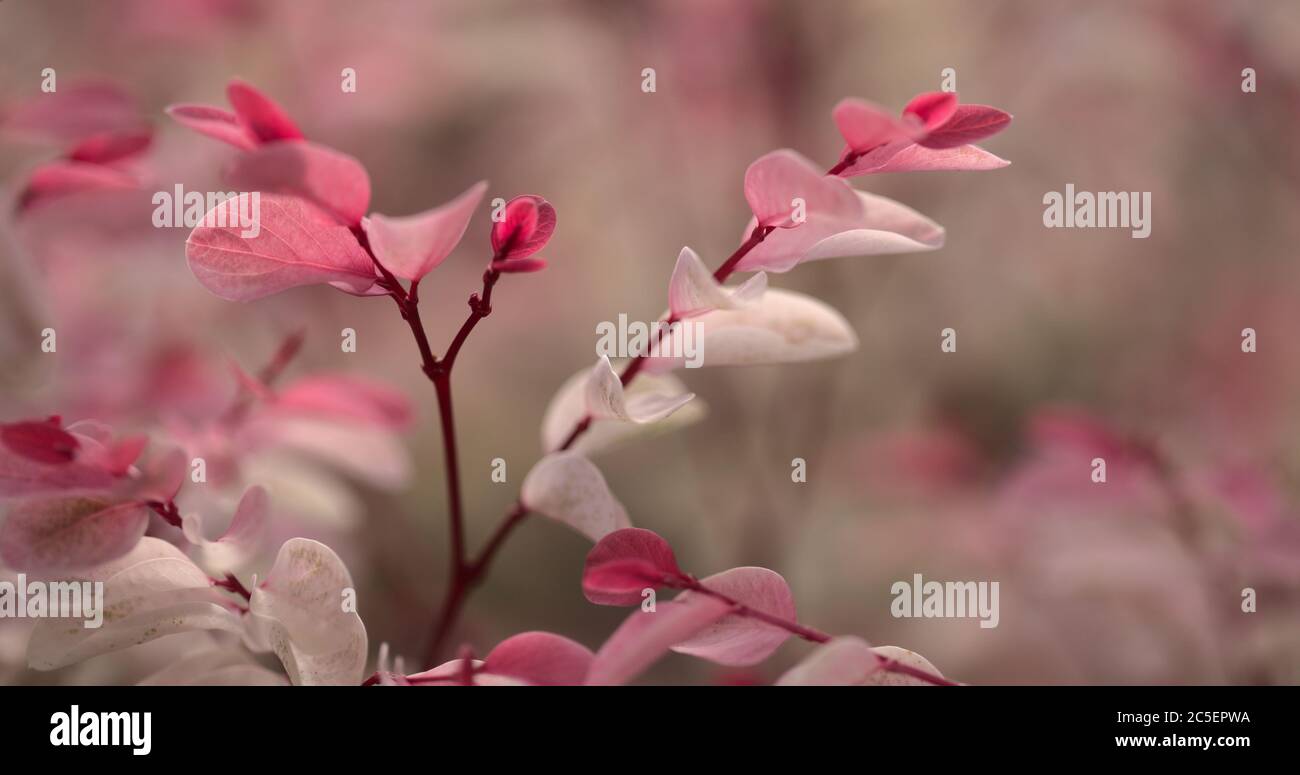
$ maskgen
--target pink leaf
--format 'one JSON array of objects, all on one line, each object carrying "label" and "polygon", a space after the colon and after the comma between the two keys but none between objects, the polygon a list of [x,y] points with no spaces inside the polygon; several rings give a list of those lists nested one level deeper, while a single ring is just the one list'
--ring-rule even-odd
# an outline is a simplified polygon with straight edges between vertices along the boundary
[{"label": "pink leaf", "polygon": [[115,133],[140,129],[141,121],[135,100],[121,88],[110,82],[85,82],[61,86],[55,93],[41,94],[11,108],[3,118],[3,129],[28,136],[54,140],[60,143],[74,143],[92,135],[105,132]]},{"label": "pink leaf", "polygon": [[958,99],[956,94],[943,92],[922,93],[913,98],[903,110],[903,116],[919,121],[920,135],[925,135],[948,122],[958,109]]},{"label": "pink leaf", "polygon": [[864,152],[886,143],[897,140],[912,139],[915,131],[880,106],[855,98],[849,98],[840,101],[832,111],[832,118],[849,148],[856,152]]},{"label": "pink leaf", "polygon": [[48,501],[31,501],[13,507],[0,530],[0,558],[15,569],[42,573],[83,568],[112,560],[127,554],[143,537],[149,518],[148,509],[136,501],[112,505],[100,499],[71,498]]},{"label": "pink leaf", "polygon": [[293,195],[307,199],[337,215],[347,226],[357,226],[368,209],[371,193],[368,171],[355,158],[330,148],[303,140],[282,140],[265,144],[238,156],[227,171],[227,178],[230,185],[247,192],[256,191]]},{"label": "pink leaf", "polygon": [[0,442],[13,453],[36,462],[51,464],[69,463],[75,458],[79,447],[76,437],[61,428],[57,418],[44,421],[23,421],[0,425]]},{"label": "pink leaf", "polygon": [[21,214],[37,205],[62,196],[89,191],[117,191],[135,189],[139,185],[136,179],[127,173],[105,166],[77,161],[56,161],[39,166],[30,173],[25,186],[18,199],[17,209]]},{"label": "pink leaf", "polygon": [[[644,587],[662,585],[665,581],[683,577],[670,545],[661,537],[652,531],[639,528],[624,528],[610,533],[600,540],[588,554],[584,566],[583,586],[585,595],[589,601],[602,605],[635,605],[641,603],[641,592]],[[646,583],[657,578],[658,584]]]},{"label": "pink leaf", "polygon": [[935,149],[953,148],[970,144],[1002,131],[1011,121],[1011,116],[1005,112],[989,106],[979,105],[960,105],[948,121],[927,135],[920,143],[924,147]]},{"label": "pink leaf", "polygon": [[781,676],[776,685],[783,686],[846,686],[865,685],[870,677],[881,669],[881,663],[867,642],[852,636],[841,636],[834,638],[811,652],[805,659]]},{"label": "pink leaf", "polygon": [[323,210],[301,199],[269,194],[260,195],[260,214],[256,228],[257,236],[245,237],[242,232],[251,231],[240,225],[239,214],[254,211],[249,201],[250,194],[245,193],[221,203],[206,215],[203,223],[192,231],[187,241],[186,253],[190,267],[201,284],[216,295],[229,300],[248,301],[302,285],[338,282],[363,291],[375,282],[373,264],[352,233]]},{"label": "pink leaf", "polygon": [[7,449],[0,449],[0,496],[25,496],[47,494],[64,494],[102,492],[111,489],[118,480],[103,467],[95,463],[79,460],[68,463],[55,464],[38,462],[11,452]]},{"label": "pink leaf", "polygon": [[686,640],[726,615],[729,608],[727,604],[714,598],[699,596],[686,603],[668,602],[658,603],[653,613],[637,609],[632,613],[597,652],[591,664],[587,679],[589,685],[619,685],[633,679],[661,657],[675,644]]},{"label": "pink leaf", "polygon": [[211,106],[192,104],[177,104],[167,107],[165,112],[179,123],[200,133],[227,143],[245,151],[250,151],[257,147],[258,139],[249,127],[242,123],[236,115],[223,109]]},{"label": "pink leaf", "polygon": [[589,649],[567,638],[550,633],[533,631],[520,634],[499,643],[484,659],[484,669],[490,673],[519,679],[535,685],[583,685],[594,655]]},{"label": "pink leaf", "polygon": [[[838,189],[824,189],[825,197],[807,200],[806,221],[772,232],[738,263],[737,271],[764,270],[779,273],[789,271],[803,262],[838,257],[906,253],[937,249],[944,244],[944,230],[940,225],[916,211],[888,198],[854,190],[838,177],[821,177],[825,184],[834,184]],[[759,221],[751,221],[745,233],[749,233]]]},{"label": "pink leaf", "polygon": [[142,434],[130,435],[107,445],[104,463],[108,471],[115,476],[121,476],[127,474],[148,443],[148,437]]},{"label": "pink leaf", "polygon": [[129,440],[125,449],[113,444],[109,428],[99,423],[82,422],[60,429],[60,418],[52,417],[45,421],[29,421],[0,425],[0,497],[51,494],[69,495],[102,492],[112,488],[116,483],[121,461],[131,453]]},{"label": "pink leaf", "polygon": [[[425,685],[438,686],[459,685],[463,680],[467,666],[464,659],[455,659],[440,664],[428,670],[408,675],[403,677],[409,685]],[[475,679],[482,677],[483,660],[470,660],[468,666],[474,674]],[[474,680],[476,686],[479,681]]]},{"label": "pink leaf", "polygon": [[782,229],[800,229],[807,224],[800,220],[800,215],[806,215],[808,221],[812,221],[815,213],[822,218],[843,219],[855,217],[860,209],[853,191],[845,182],[835,177],[827,177],[805,157],[790,149],[782,149],[768,153],[751,164],[745,174],[744,193],[759,226],[770,226]]},{"label": "pink leaf", "polygon": [[343,423],[321,417],[295,416],[264,413],[248,421],[240,439],[257,447],[291,450],[360,478],[378,487],[395,490],[406,486],[412,470],[409,449],[391,429],[374,425],[355,423]]},{"label": "pink leaf", "polygon": [[1038,451],[1044,453],[1065,453],[1087,458],[1102,457],[1112,460],[1122,460],[1154,468],[1157,462],[1154,449],[1137,439],[1128,437],[1082,408],[1065,405],[1048,405],[1039,409],[1030,417],[1026,434],[1031,445]]},{"label": "pink leaf", "polygon": [[268,97],[250,85],[238,79],[232,79],[227,88],[227,97],[236,114],[258,140],[264,143],[280,140],[294,140],[303,138],[303,134],[280,106]]},{"label": "pink leaf", "polygon": [[139,154],[148,148],[152,142],[152,131],[147,130],[129,132],[96,134],[79,143],[68,155],[69,160],[98,164],[108,164],[126,159]]},{"label": "pink leaf", "polygon": [[1009,162],[974,145],[965,145],[952,148],[938,149],[927,148],[909,141],[900,141],[882,147],[860,158],[840,174],[846,178],[866,174],[918,171],[981,171],[1001,168],[1009,165]]},{"label": "pink leaf", "polygon": [[190,460],[180,448],[173,447],[161,453],[151,453],[150,458],[143,467],[143,475],[137,488],[133,492],[133,496],[143,500],[155,500],[165,502],[173,499],[179,491],[189,472]]},{"label": "pink leaf", "polygon": [[503,220],[494,224],[491,233],[491,242],[494,252],[494,261],[503,261],[528,257],[541,250],[550,239],[556,226],[556,214],[554,208],[543,197],[532,195],[518,196],[506,203]]},{"label": "pink leaf", "polygon": [[[730,614],[686,640],[673,646],[673,650],[729,666],[747,666],[760,663],[791,636],[787,630],[750,617]],[[703,579],[699,582],[706,588],[724,595],[747,607],[792,622],[797,621],[793,596],[786,581],[774,571],[757,567],[739,567]],[[686,603],[700,594],[688,591],[677,598],[676,602]]]},{"label": "pink leaf", "polygon": [[385,384],[355,375],[315,375],[296,380],[272,398],[274,410],[280,412],[322,416],[327,418],[348,420],[395,429],[409,428],[413,412],[410,401],[405,394]]},{"label": "pink leaf", "polygon": [[403,217],[390,217],[375,213],[362,221],[372,249],[379,262],[396,276],[411,280],[418,280],[442,263],[461,240],[474,212],[487,189],[486,180],[476,184],[450,202],[419,214]]}]

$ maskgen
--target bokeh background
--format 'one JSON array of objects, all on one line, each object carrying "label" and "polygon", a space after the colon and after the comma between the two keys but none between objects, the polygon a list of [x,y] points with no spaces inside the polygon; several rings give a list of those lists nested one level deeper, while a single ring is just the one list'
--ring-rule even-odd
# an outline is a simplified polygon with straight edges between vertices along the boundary
[{"label": "bokeh background", "polygon": [[[169,122],[161,110],[173,101],[222,104],[225,81],[239,75],[283,103],[311,138],[357,156],[371,172],[374,211],[404,215],[441,203],[485,177],[492,197],[540,193],[560,214],[545,273],[507,277],[458,362],[455,390],[472,546],[490,534],[540,451],[539,421],[557,387],[593,359],[596,322],[658,315],[678,249],[689,244],[714,267],[736,246],[748,213],[740,188],[745,167],[765,151],[788,146],[829,167],[841,148],[829,111],[845,95],[899,107],[954,67],[961,98],[1014,113],[1012,128],[984,144],[1013,165],[990,173],[918,173],[857,178],[857,186],[904,201],[947,227],[947,246],[937,253],[816,262],[772,282],[819,297],[845,314],[862,339],[857,353],[815,364],[683,372],[709,413],[695,425],[603,454],[596,460],[637,525],[661,532],[698,576],[740,565],[770,566],[791,581],[802,619],[823,629],[918,650],[950,677],[976,683],[1294,683],[1300,679],[1300,427],[1300,275],[1297,271],[1300,89],[1300,8],[1291,2],[748,2],[531,2],[8,0],[0,4],[0,177],[5,185],[0,280],[0,420],[54,413],[150,432],[214,410],[235,395],[228,362],[255,371],[293,330],[308,335],[289,376],[330,370],[362,374],[401,386],[418,406],[418,424],[402,439],[411,474],[396,482],[326,467],[271,490],[288,531],[326,540],[351,566],[371,641],[416,659],[446,579],[446,508],[436,410],[408,332],[391,304],[311,287],[246,305],[223,302],[201,289],[184,264],[185,229],[152,229],[148,196],[163,189],[223,190],[217,171],[235,152]],[[19,222],[12,203],[27,171],[60,149],[13,121],[37,99],[44,67],[56,68],[59,88],[106,81],[127,90],[157,134],[140,171],[148,183],[133,196],[55,202]],[[550,629],[596,648],[625,614],[586,603],[578,586],[587,540],[538,518],[522,525],[471,602],[456,637],[484,651],[516,631]],[[920,572],[928,579],[1000,581],[1000,624],[890,617],[890,585]],[[1085,191],[1152,191],[1152,236],[1130,240],[1127,230],[1044,229],[1042,196],[1071,183]],[[25,670],[20,628],[0,622],[0,677],[7,682],[133,682],[180,646],[183,635],[47,675]],[[450,340],[489,253],[485,212],[455,253],[420,289],[435,350]],[[648,683],[770,681],[809,649],[793,641],[760,667],[740,672],[673,655],[647,676]],[[1110,481],[1092,485],[1089,462],[1104,449]],[[40,353],[40,330],[59,330],[59,355]],[[341,328],[358,331],[358,353],[340,353]],[[940,329],[957,329],[957,353],[940,352]],[[342,68],[356,68],[357,93],[340,92]],[[508,483],[492,483],[490,460],[507,460]],[[1258,352],[1241,352],[1242,328],[1257,329]],[[1256,68],[1258,92],[1242,93],[1242,68]],[[790,481],[793,457],[807,460],[807,483]],[[1257,590],[1258,611],[1241,612],[1242,588]],[[656,68],[657,91],[642,93],[642,68]]]}]

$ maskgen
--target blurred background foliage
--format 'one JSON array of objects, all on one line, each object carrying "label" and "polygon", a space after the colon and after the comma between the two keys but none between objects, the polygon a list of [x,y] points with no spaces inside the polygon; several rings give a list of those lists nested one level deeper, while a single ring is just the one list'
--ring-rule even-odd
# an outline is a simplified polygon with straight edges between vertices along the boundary
[{"label": "blurred background foliage", "polygon": [[[9,0],[0,5],[0,106],[37,98],[42,67],[56,68],[60,85],[106,80],[129,90],[158,132],[148,159],[149,190],[222,190],[217,173],[233,152],[174,125],[160,111],[174,101],[221,104],[225,81],[239,75],[283,103],[311,138],[358,156],[373,177],[373,210],[394,215],[423,211],[486,177],[491,197],[538,193],[560,213],[545,273],[506,278],[456,368],[456,402],[472,542],[482,541],[508,507],[539,451],[539,419],[560,382],[592,361],[598,321],[657,316],[678,249],[690,244],[714,267],[737,245],[748,213],[740,187],[746,164],[769,149],[790,147],[829,167],[841,148],[829,111],[845,95],[898,107],[955,68],[960,98],[1013,112],[1015,124],[985,146],[1014,164],[993,173],[926,173],[857,178],[855,185],[905,202],[947,227],[947,246],[937,253],[813,263],[772,283],[823,298],[853,322],[862,346],[847,358],[805,365],[683,372],[710,412],[695,426],[603,455],[597,461],[637,525],[661,532],[698,576],[740,565],[770,566],[791,581],[803,621],[920,651],[949,676],[969,682],[1295,682],[1300,676],[1297,396],[1300,369],[1296,122],[1300,115],[1300,7],[1291,2],[760,2],[729,0],[662,2],[344,2]],[[109,219],[62,212],[20,231],[7,217],[0,252],[0,387],[4,419],[42,413],[113,418],[145,429],[160,421],[135,388],[143,364],[182,351],[223,377],[227,358],[255,370],[290,331],[308,332],[293,375],[333,369],[366,374],[404,387],[421,411],[409,442],[415,473],[407,489],[388,493],[357,483],[358,518],[312,527],[350,562],[371,640],[417,656],[445,577],[445,497],[433,394],[393,305],[313,287],[244,306],[206,294],[184,266],[185,229],[153,230],[139,202]],[[586,603],[578,586],[586,540],[554,524],[532,519],[515,535],[468,608],[459,637],[484,651],[510,633],[545,628],[597,647],[625,614]],[[1087,462],[1041,452],[1028,435],[1036,418],[1065,405],[1080,424],[1156,445],[1170,472],[1113,466],[1105,495],[1090,487]],[[891,618],[889,585],[919,572],[929,578],[1001,581],[1001,624]],[[1068,184],[1087,191],[1152,191],[1152,237],[1132,240],[1126,230],[1045,230],[1041,197]],[[455,331],[488,254],[486,214],[421,291],[434,349]],[[770,662],[743,674],[673,655],[649,681],[769,681],[808,649],[790,642]],[[0,146],[0,174],[11,197],[27,169],[56,150],[10,134]],[[54,363],[34,343],[50,319],[89,333]],[[70,680],[126,680],[132,672],[105,656],[106,667]],[[1259,613],[1239,611],[1243,586],[1260,589]],[[358,331],[358,353],[339,352],[341,328]],[[957,329],[958,352],[940,353],[939,331]],[[1240,331],[1258,329],[1259,352],[1242,354]],[[507,460],[508,484],[491,483],[491,459]],[[793,457],[807,459],[808,483],[790,482]],[[1241,92],[1242,67],[1257,69],[1258,93]],[[357,93],[339,91],[342,68],[357,69]],[[656,68],[657,91],[642,93],[642,68]],[[10,680],[51,680],[15,669]],[[194,401],[228,400],[199,390]]]}]

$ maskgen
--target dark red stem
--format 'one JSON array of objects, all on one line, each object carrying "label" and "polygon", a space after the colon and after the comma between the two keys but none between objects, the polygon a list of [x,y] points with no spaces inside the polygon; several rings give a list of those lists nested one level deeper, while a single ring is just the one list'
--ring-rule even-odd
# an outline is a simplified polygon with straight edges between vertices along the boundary
[{"label": "dark red stem", "polygon": [[448,496],[451,555],[448,584],[440,611],[431,628],[426,662],[435,661],[463,605],[466,592],[477,577],[476,566],[467,559],[463,506],[451,385],[452,369],[459,351],[477,323],[491,313],[491,294],[501,273],[490,265],[482,277],[482,291],[471,295],[468,301],[470,312],[440,360],[432,351],[419,311],[419,280],[412,280],[408,289],[404,289],[398,278],[379,261],[371,249],[364,230],[357,228],[352,231],[370,257],[380,277],[378,283],[396,303],[414,338],[421,357],[421,369],[434,386],[438,404]]},{"label": "dark red stem", "polygon": [[144,504],[151,509],[170,525],[178,529],[182,528],[182,521],[176,504],[173,499],[166,501],[148,501]]},{"label": "dark red stem", "polygon": [[251,600],[251,593],[232,573],[227,573],[224,579],[220,580],[213,580],[213,585],[239,595],[246,600]]}]

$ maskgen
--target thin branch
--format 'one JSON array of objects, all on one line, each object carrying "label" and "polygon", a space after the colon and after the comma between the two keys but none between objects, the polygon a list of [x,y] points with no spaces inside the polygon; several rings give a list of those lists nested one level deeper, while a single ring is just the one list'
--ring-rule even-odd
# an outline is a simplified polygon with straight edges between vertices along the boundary
[{"label": "thin branch", "polygon": [[472,294],[469,299],[470,314],[457,333],[442,360],[445,369],[449,372],[454,364],[456,358],[464,342],[477,323],[491,313],[491,296],[493,288],[500,276],[500,272],[490,268],[484,271],[482,295]]},{"label": "thin branch", "polygon": [[212,579],[212,585],[218,587],[239,595],[247,601],[251,601],[251,592],[231,573],[227,573],[222,580]]},{"label": "thin branch", "polygon": [[[508,538],[529,514],[527,507],[518,499],[499,524],[475,560],[463,561],[462,531],[458,524],[459,483],[452,498],[458,504],[453,510],[453,542],[458,560],[432,633],[426,662],[431,666],[443,647],[463,608],[467,595],[486,575],[495,557]],[[490,295],[498,273],[490,268],[485,272],[482,298],[472,294],[469,303],[472,312],[453,340],[444,359],[449,380],[450,367],[468,335],[480,319],[491,312]],[[734,273],[741,260],[766,239],[775,226],[756,226],[745,241],[712,274],[716,282],[723,283]],[[626,387],[642,371],[654,344],[627,363],[620,375],[620,383]],[[567,451],[590,427],[594,419],[587,414],[577,422],[555,451]],[[881,657],[882,663],[892,663],[891,669],[935,683],[952,683]],[[816,642],[823,642],[830,637],[793,623],[782,623],[793,632]],[[851,152],[827,171],[826,175],[839,175],[865,153]],[[445,442],[451,426],[449,384],[446,388],[446,417],[443,424]],[[658,328],[660,339],[678,318],[670,314]],[[450,448],[449,477],[454,476],[454,439]],[[768,616],[762,612],[753,611],[755,618]]]},{"label": "thin branch", "polygon": [[[506,539],[529,513],[522,503],[517,501],[499,525],[489,542],[474,565],[476,583],[486,572],[497,552]],[[713,275],[716,281],[723,282],[733,273],[740,260],[764,240],[774,227],[756,227],[745,242],[735,250]],[[625,387],[639,374],[647,359],[651,348],[646,350],[630,361],[619,376],[621,382]],[[567,451],[590,427],[594,418],[588,415],[578,421],[556,451]],[[670,314],[658,329],[660,338],[665,335],[667,328],[678,319]]]}]

